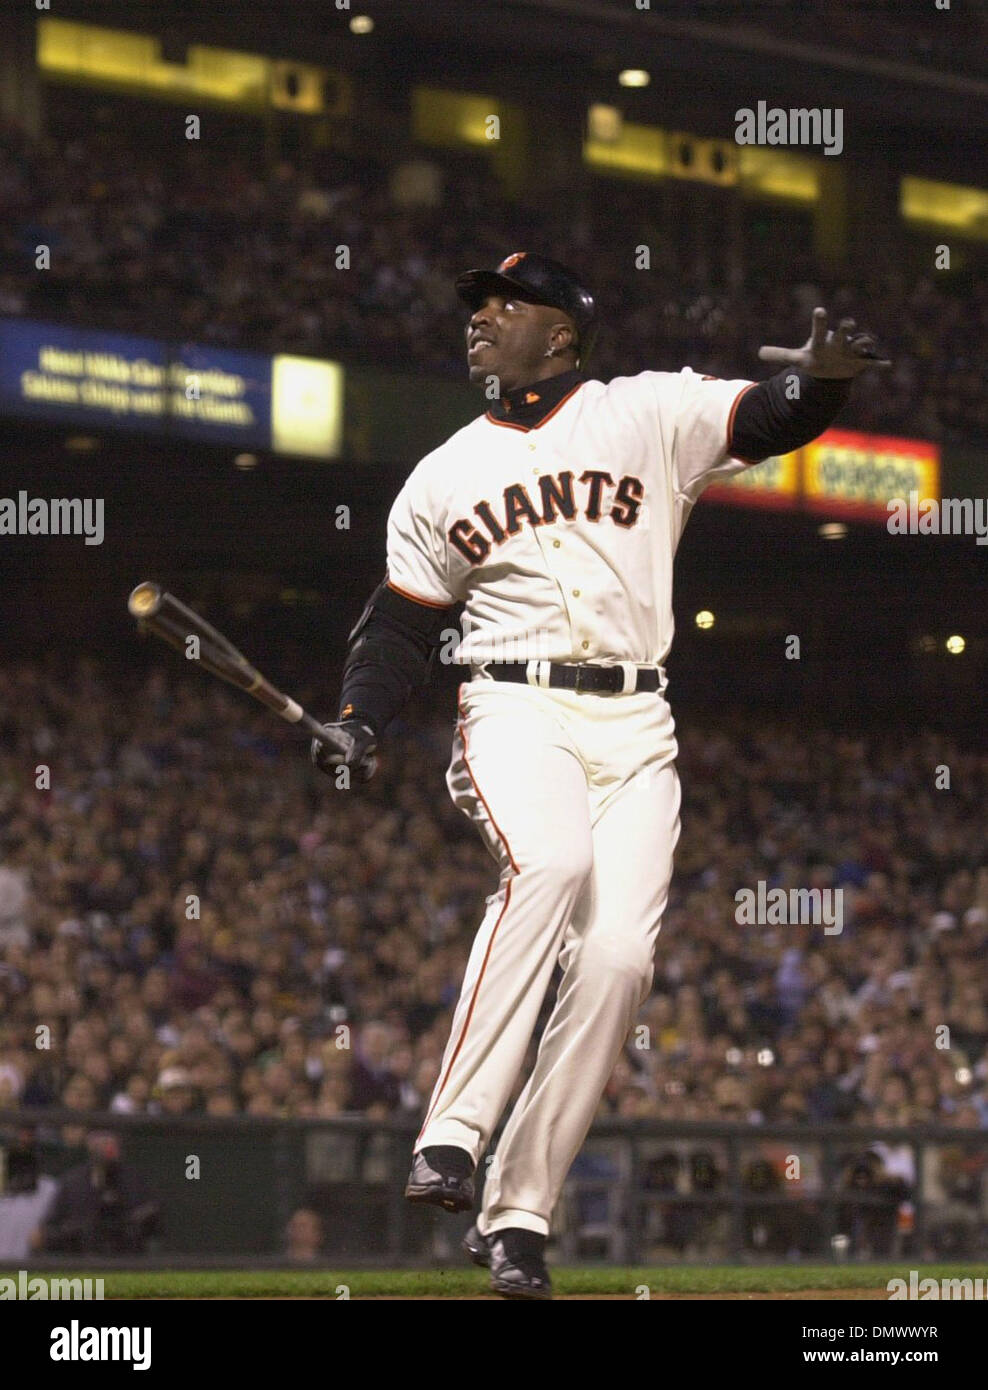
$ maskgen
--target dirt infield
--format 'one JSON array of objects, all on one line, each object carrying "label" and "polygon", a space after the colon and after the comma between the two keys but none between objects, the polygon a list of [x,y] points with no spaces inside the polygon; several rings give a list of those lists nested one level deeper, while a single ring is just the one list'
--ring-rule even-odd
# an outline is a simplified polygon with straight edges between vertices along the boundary
[{"label": "dirt infield", "polygon": [[[771,1292],[654,1293],[649,1301],[888,1301],[888,1291],[883,1289],[862,1288],[858,1289],[829,1289]],[[434,1295],[357,1295],[350,1301],[505,1301],[492,1293],[485,1294],[440,1296]],[[332,1299],[301,1295],[281,1295],[252,1297],[248,1295],[233,1295],[193,1301],[333,1301]],[[639,1301],[632,1295],[613,1293],[589,1294],[559,1294],[551,1301]]]},{"label": "dirt infield", "polygon": [[[789,1292],[683,1294],[675,1293],[655,1293],[649,1301],[841,1301],[845,1300],[868,1301],[888,1301],[888,1294],[886,1290],[856,1289],[852,1290],[816,1290]],[[637,1301],[634,1296],[621,1294],[569,1294],[556,1296],[552,1301]],[[429,1296],[413,1296],[409,1299],[400,1296],[382,1295],[356,1301],[452,1301],[447,1299],[435,1299]],[[453,1301],[505,1301],[493,1294],[459,1298]]]}]

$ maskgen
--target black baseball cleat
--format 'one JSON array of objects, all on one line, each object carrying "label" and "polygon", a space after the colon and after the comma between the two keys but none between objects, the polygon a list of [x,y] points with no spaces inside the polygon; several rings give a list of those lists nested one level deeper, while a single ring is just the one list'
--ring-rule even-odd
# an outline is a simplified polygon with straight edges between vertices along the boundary
[{"label": "black baseball cleat", "polygon": [[490,1261],[490,1252],[487,1238],[482,1235],[475,1223],[469,1230],[463,1240],[462,1247],[469,1256],[473,1263],[481,1267],[489,1267]]},{"label": "black baseball cleat", "polygon": [[533,1301],[552,1299],[552,1293],[550,1277],[544,1261],[545,1237],[523,1228],[506,1228],[484,1237],[475,1224],[468,1232],[463,1241],[463,1247],[474,1263],[491,1269],[491,1289],[508,1299]]},{"label": "black baseball cleat", "polygon": [[471,1209],[474,1204],[473,1160],[466,1151],[450,1146],[437,1146],[424,1149],[414,1155],[413,1163],[404,1194],[410,1202],[437,1205],[450,1212],[459,1212]]}]

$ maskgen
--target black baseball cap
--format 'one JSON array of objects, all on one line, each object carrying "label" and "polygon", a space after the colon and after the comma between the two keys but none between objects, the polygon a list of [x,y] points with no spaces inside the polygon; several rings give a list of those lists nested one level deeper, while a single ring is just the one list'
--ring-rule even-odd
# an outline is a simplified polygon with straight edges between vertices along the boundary
[{"label": "black baseball cap", "polygon": [[488,295],[516,296],[529,301],[558,308],[571,317],[581,335],[581,340],[596,318],[596,305],[592,293],[575,273],[558,262],[536,253],[516,252],[508,256],[493,270],[472,269],[460,274],[455,281],[455,288],[460,298],[475,312]]}]

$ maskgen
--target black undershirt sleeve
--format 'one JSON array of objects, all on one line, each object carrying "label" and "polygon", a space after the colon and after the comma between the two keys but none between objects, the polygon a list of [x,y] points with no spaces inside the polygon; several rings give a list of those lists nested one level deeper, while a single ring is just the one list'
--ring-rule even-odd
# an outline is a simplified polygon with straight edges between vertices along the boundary
[{"label": "black undershirt sleeve", "polygon": [[[730,455],[748,463],[758,463],[768,458],[790,452],[813,440],[831,424],[850,397],[851,379],[834,380],[817,378],[792,368],[788,368],[746,391],[738,403],[731,432]],[[798,395],[793,399],[792,381],[798,379]]]},{"label": "black undershirt sleeve", "polygon": [[436,608],[408,599],[383,583],[373,594],[351,635],[341,686],[339,719],[358,719],[367,724],[379,735],[404,706],[414,689],[425,684],[434,651],[445,629],[450,627],[456,607]]}]

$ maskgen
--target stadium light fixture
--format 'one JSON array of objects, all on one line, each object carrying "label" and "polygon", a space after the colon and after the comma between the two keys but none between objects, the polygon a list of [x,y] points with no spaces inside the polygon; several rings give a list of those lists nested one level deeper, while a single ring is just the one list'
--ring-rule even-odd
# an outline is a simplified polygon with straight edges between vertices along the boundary
[{"label": "stadium light fixture", "polygon": [[247,471],[256,467],[258,463],[258,458],[256,454],[247,452],[243,452],[236,455],[234,459],[234,464],[236,468],[242,471]]},{"label": "stadium light fixture", "polygon": [[714,614],[708,610],[701,610],[695,616],[694,620],[697,627],[703,630],[711,629],[714,624],[715,620]]},{"label": "stadium light fixture", "polygon": [[374,28],[374,21],[372,17],[368,15],[354,15],[349,22],[349,28],[352,33],[356,35],[362,35],[371,33]]},{"label": "stadium light fixture", "polygon": [[953,655],[958,655],[964,652],[966,645],[966,641],[964,637],[957,634],[949,636],[946,640],[946,650]]},{"label": "stadium light fixture", "polygon": [[839,522],[821,524],[818,529],[818,535],[822,538],[828,540],[837,540],[844,539],[848,533],[848,529],[845,523]]},{"label": "stadium light fixture", "polygon": [[628,88],[644,88],[650,84],[650,75],[648,71],[642,69],[630,68],[621,71],[618,75],[619,85]]}]

